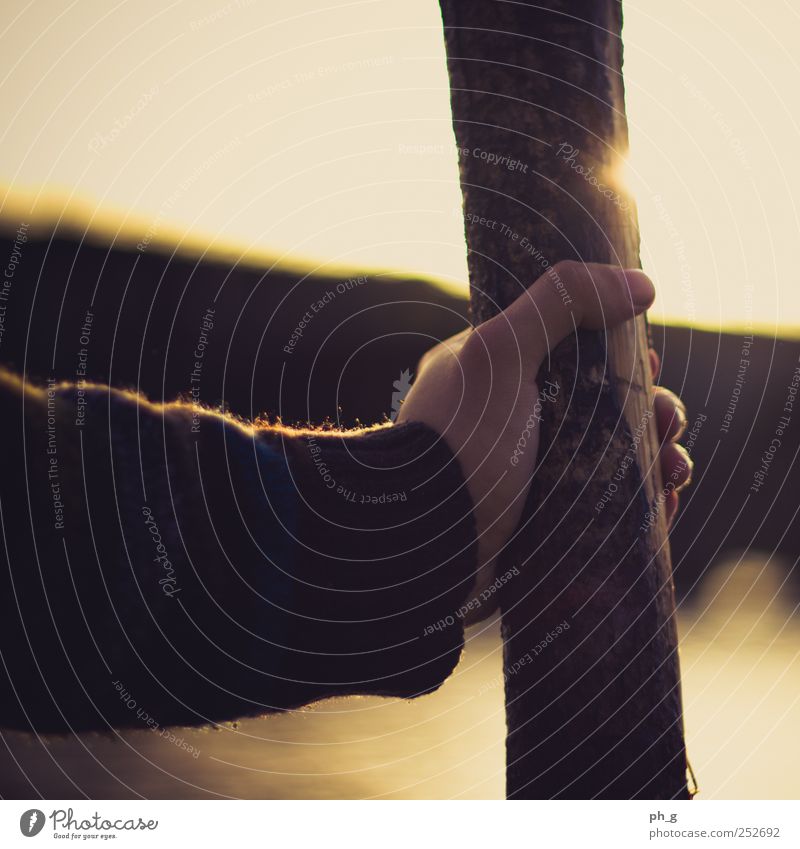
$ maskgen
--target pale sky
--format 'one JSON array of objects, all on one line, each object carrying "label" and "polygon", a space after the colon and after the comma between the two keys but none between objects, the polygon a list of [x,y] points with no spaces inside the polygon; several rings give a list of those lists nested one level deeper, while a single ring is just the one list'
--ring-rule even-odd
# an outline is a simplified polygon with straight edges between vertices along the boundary
[{"label": "pale sky", "polygon": [[[276,252],[350,265],[380,266],[439,277],[466,287],[467,274],[440,17],[436,0],[313,2],[195,0],[165,5],[149,0],[26,3],[6,0],[2,35],[0,182],[35,194],[57,191],[89,203],[89,208],[131,215],[164,233],[172,227]],[[764,0],[756,7],[734,0],[669,3],[635,0],[625,3],[626,77],[632,152],[627,175],[639,203],[645,266],[661,287],[653,318],[717,326],[757,324],[761,329],[800,328],[800,274],[791,254],[800,239],[798,144],[800,140],[800,61],[792,47],[800,41],[800,11],[786,0]]]}]

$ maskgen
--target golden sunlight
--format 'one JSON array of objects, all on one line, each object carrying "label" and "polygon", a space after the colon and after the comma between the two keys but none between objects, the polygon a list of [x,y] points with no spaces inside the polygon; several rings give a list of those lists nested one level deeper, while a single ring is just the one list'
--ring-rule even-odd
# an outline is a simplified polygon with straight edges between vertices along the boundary
[{"label": "golden sunlight", "polygon": [[[235,4],[223,15],[214,0],[194,4],[188,25],[185,12],[148,2],[110,12],[97,0],[95,25],[89,29],[67,15],[39,34],[45,10],[20,5],[19,36],[6,47],[11,76],[2,91],[6,128],[0,141],[5,181],[46,193],[58,187],[102,210],[126,209],[125,217],[147,221],[155,232],[176,228],[284,256],[302,255],[346,265],[390,268],[433,276],[466,288],[466,266],[439,8],[427,0],[411,0],[394,16],[387,2],[359,3],[297,15],[293,3]],[[631,146],[626,176],[640,208],[643,264],[659,284],[655,320],[717,327],[752,326],[785,332],[800,325],[800,303],[792,254],[797,239],[800,178],[778,140],[796,134],[796,117],[782,93],[800,88],[800,67],[784,45],[788,34],[800,32],[800,18],[789,4],[772,4],[768,26],[744,3],[673,4],[666,23],[655,0],[626,2],[625,63]]]}]

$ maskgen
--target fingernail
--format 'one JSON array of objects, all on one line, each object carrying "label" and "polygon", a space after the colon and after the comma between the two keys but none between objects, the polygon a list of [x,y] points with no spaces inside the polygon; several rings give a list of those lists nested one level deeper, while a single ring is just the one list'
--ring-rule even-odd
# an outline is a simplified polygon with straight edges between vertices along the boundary
[{"label": "fingernail", "polygon": [[639,309],[646,309],[653,303],[655,296],[655,289],[653,284],[647,275],[642,271],[638,269],[625,269],[624,275],[630,294],[632,303]]},{"label": "fingernail", "polygon": [[694,471],[694,463],[688,451],[684,446],[679,445],[677,446],[684,458],[688,469],[688,476],[685,482],[684,482],[679,486],[674,490],[679,493],[691,484]]},{"label": "fingernail", "polygon": [[670,441],[676,442],[678,440],[683,436],[688,425],[688,421],[683,411],[679,407],[675,407],[675,420],[677,424],[677,429],[674,434],[669,437]]},{"label": "fingernail", "polygon": [[683,429],[688,423],[688,415],[687,410],[681,398],[674,393],[668,390],[674,401],[674,407],[676,416]]}]

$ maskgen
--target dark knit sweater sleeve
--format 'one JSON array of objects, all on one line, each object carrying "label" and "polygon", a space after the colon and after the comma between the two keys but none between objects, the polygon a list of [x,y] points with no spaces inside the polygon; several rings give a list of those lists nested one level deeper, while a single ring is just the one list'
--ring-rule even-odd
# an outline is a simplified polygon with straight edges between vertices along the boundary
[{"label": "dark knit sweater sleeve", "polygon": [[458,661],[464,638],[457,613],[474,578],[476,546],[471,504],[458,464],[438,434],[419,424],[389,426],[353,435],[256,427],[185,405],[154,405],[133,394],[94,386],[22,387],[16,378],[1,374],[0,401],[7,439],[0,495],[4,544],[0,577],[0,724],[41,731],[215,722],[291,708],[331,695],[372,694],[412,697],[438,688]]}]

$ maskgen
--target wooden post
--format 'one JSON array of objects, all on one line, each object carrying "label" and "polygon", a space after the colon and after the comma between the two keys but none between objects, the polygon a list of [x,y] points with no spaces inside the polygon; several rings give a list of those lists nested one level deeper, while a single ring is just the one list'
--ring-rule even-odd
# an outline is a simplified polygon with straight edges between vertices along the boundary
[{"label": "wooden post", "polygon": [[[512,798],[688,798],[671,568],[662,510],[651,520],[662,488],[658,472],[644,318],[607,333],[584,333],[561,345],[540,378],[558,385],[555,401],[544,404],[540,459],[524,519],[501,568],[521,567],[502,603],[507,721],[507,795]],[[474,320],[477,324],[499,311],[548,268],[557,287],[553,264],[566,259],[639,266],[635,206],[619,180],[619,165],[628,148],[622,75],[621,6],[616,0],[551,0],[527,6],[525,2],[440,0],[447,49],[454,126],[459,155]]]}]

